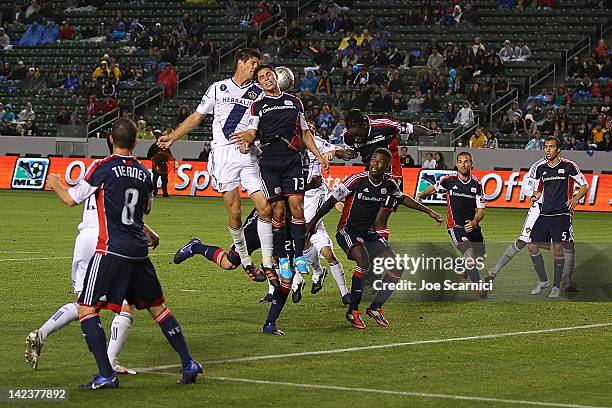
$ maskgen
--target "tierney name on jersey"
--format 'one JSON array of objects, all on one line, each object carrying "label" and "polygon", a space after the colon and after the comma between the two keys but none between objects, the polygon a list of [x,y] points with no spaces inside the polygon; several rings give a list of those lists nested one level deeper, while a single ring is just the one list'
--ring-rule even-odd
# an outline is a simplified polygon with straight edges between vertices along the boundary
[{"label": "tierney name on jersey", "polygon": [[129,166],[116,166],[112,168],[117,177],[129,177],[141,180],[141,181],[145,182],[150,175],[149,173],[142,170],[138,168]]}]

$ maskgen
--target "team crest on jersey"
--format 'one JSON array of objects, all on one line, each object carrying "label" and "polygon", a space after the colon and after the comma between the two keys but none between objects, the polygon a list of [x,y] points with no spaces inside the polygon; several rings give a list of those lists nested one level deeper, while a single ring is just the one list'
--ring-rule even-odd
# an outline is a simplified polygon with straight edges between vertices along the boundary
[{"label": "team crest on jersey", "polygon": [[220,89],[222,91],[227,91],[227,86],[225,84],[221,84]]},{"label": "team crest on jersey", "polygon": [[386,188],[382,188],[381,190],[381,194],[387,194],[387,190]]},{"label": "team crest on jersey", "polygon": [[559,175],[560,174],[564,174],[565,172],[565,170],[561,168],[561,169],[558,170]]},{"label": "team crest on jersey", "polygon": [[257,99],[257,94],[253,91],[249,91],[248,94],[247,94],[249,98],[253,100]]},{"label": "team crest on jersey", "polygon": [[474,187],[473,187],[469,190],[473,193],[476,193],[477,191],[478,190]]},{"label": "team crest on jersey", "polygon": [[293,104],[290,100],[286,100],[285,99],[284,104],[288,106],[292,106]]},{"label": "team crest on jersey", "polygon": [[525,232],[528,234],[530,234],[531,230],[531,228],[525,228]]}]

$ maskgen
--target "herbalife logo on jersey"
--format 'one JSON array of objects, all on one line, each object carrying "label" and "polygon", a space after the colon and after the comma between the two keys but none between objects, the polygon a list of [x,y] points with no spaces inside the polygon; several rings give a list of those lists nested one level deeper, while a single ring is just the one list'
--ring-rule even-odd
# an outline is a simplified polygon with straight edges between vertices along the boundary
[{"label": "herbalife logo on jersey", "polygon": [[45,158],[19,158],[16,163],[11,184],[11,188],[16,189],[26,189],[43,190],[49,166],[49,159]]}]

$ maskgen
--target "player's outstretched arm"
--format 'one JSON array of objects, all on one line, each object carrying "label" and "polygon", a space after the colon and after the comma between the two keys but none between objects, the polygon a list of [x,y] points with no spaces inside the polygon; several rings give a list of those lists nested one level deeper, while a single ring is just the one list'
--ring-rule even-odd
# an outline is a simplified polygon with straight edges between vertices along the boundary
[{"label": "player's outstretched arm", "polygon": [[74,200],[70,195],[67,188],[62,184],[60,180],[60,176],[56,174],[50,174],[47,178],[47,186],[52,189],[63,203],[69,206],[75,206],[78,204]]},{"label": "player's outstretched arm", "polygon": [[433,130],[421,125],[413,125],[413,133],[417,134],[418,135],[424,135],[429,137],[432,138],[439,134],[441,130]]},{"label": "player's outstretched arm", "polygon": [[327,170],[329,170],[329,162],[326,158],[322,156],[318,148],[317,147],[310,130],[304,130],[302,133],[302,139],[306,148],[311,151],[323,166]]},{"label": "player's outstretched arm", "polygon": [[435,220],[439,224],[443,224],[443,219],[440,214],[425,206],[418,202],[410,196],[404,195],[403,196],[401,203],[403,206],[410,208],[420,211],[426,214]]},{"label": "player's outstretched arm", "polygon": [[165,136],[161,136],[156,143],[159,147],[164,148],[169,148],[174,142],[182,137],[201,124],[204,119],[207,116],[196,111],[195,111],[181,123],[177,129],[173,131],[170,135]]},{"label": "player's outstretched arm", "polygon": [[435,186],[431,185],[428,187],[423,191],[416,196],[416,201],[419,202],[424,198],[429,196],[435,193],[437,191],[436,190]]},{"label": "player's outstretched arm", "polygon": [[338,201],[335,197],[331,196],[320,208],[315,215],[311,221],[307,223],[306,230],[306,237],[309,238],[312,236],[315,231],[318,221],[322,218],[334,208]]}]

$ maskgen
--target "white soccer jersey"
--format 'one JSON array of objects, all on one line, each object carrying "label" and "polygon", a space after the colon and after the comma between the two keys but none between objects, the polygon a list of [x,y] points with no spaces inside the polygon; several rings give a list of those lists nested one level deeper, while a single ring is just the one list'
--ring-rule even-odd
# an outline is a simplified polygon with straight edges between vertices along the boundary
[{"label": "white soccer jersey", "polygon": [[213,140],[210,146],[213,148],[229,144],[228,140],[233,133],[246,130],[248,124],[250,113],[250,106],[259,96],[263,90],[255,83],[251,81],[242,86],[240,86],[234,82],[233,77],[211,84],[202,99],[196,110],[199,114],[214,114],[213,123]]},{"label": "white soccer jersey", "polygon": [[[322,165],[316,157],[313,152],[307,149],[307,153],[309,162],[308,177],[307,182],[311,181],[313,177],[320,176],[322,175]],[[331,144],[323,139],[317,136],[313,136],[315,144],[319,150],[322,155],[335,150],[335,146]]]},{"label": "white soccer jersey", "polygon": [[87,228],[94,228],[97,230],[99,227],[98,222],[98,218],[95,195],[90,195],[83,203],[83,215],[82,222],[78,225],[78,229],[80,232]]}]

